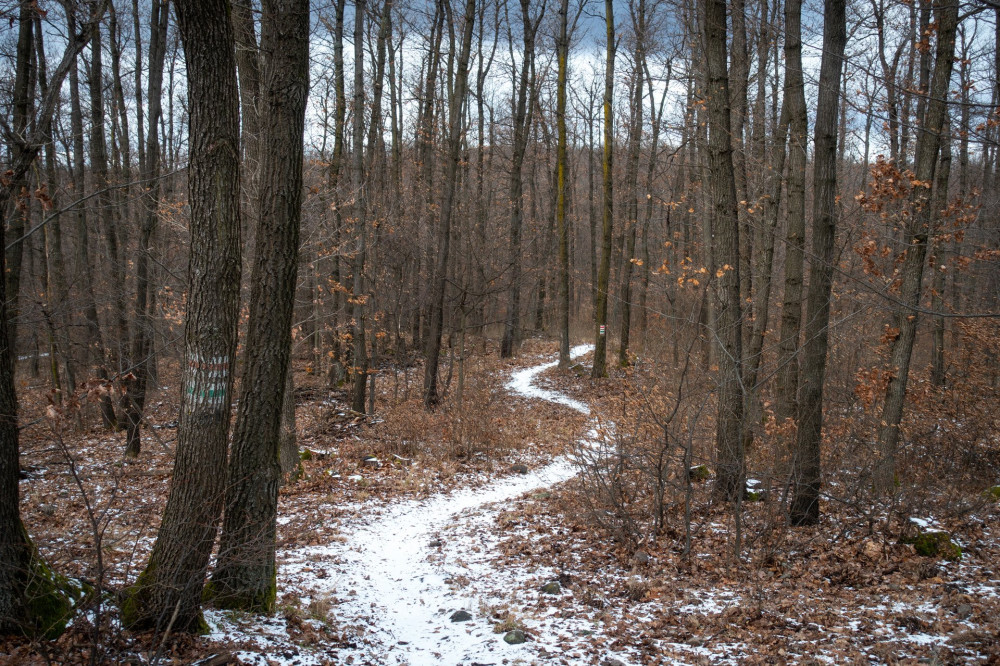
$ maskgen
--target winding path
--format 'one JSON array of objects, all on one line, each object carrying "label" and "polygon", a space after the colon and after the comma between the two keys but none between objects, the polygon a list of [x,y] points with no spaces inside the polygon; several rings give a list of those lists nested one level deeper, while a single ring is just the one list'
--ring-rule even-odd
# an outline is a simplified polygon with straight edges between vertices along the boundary
[{"label": "winding path", "polygon": [[[570,458],[562,457],[539,469],[420,501],[406,501],[394,506],[346,535],[346,542],[284,552],[279,572],[279,587],[295,586],[317,598],[334,598],[333,614],[334,624],[354,634],[357,645],[354,663],[429,665],[446,664],[499,663],[506,657],[527,657],[525,645],[507,645],[494,630],[469,582],[493,574],[487,566],[474,564],[478,554],[487,546],[476,530],[461,530],[461,537],[442,539],[441,534],[475,512],[477,525],[500,511],[488,505],[516,498],[534,489],[550,486],[573,477],[577,472]],[[558,364],[554,361],[516,372],[505,387],[524,397],[552,401],[588,415],[589,406],[562,394],[535,386],[536,375]],[[470,622],[452,622],[449,617],[459,609],[472,614]],[[574,358],[590,352],[592,345],[580,345],[570,352]],[[341,650],[340,658],[353,652]]]}]

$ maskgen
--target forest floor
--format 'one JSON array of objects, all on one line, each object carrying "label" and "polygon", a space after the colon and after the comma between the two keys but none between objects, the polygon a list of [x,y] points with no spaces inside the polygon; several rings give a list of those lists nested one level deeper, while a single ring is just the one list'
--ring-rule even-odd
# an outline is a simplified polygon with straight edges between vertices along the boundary
[{"label": "forest floor", "polygon": [[[468,361],[464,408],[425,413],[419,406],[419,366],[383,371],[375,418],[352,414],[320,378],[299,372],[296,397],[304,477],[283,489],[279,506],[278,610],[272,618],[208,609],[209,634],[203,637],[132,635],[118,629],[113,597],[82,615],[56,643],[0,643],[0,663],[94,663],[393,664],[511,664],[1000,663],[1000,505],[973,497],[958,510],[925,502],[911,520],[947,530],[964,551],[959,562],[921,556],[899,540],[899,525],[860,524],[856,512],[825,501],[820,526],[791,530],[782,524],[778,497],[739,504],[739,522],[731,506],[711,502],[712,480],[691,484],[690,519],[684,522],[675,505],[660,536],[637,543],[596,525],[578,463],[611,437],[621,412],[622,377],[595,382],[555,368],[555,344],[529,339],[515,361],[499,361],[487,347]],[[117,590],[132,581],[148,556],[168,489],[177,409],[168,380],[148,417],[143,453],[137,462],[122,461],[123,436],[51,416],[42,388],[23,383],[22,512],[29,531],[54,569]],[[93,407],[83,408],[83,423],[95,423]],[[587,348],[576,348],[586,366]]]}]

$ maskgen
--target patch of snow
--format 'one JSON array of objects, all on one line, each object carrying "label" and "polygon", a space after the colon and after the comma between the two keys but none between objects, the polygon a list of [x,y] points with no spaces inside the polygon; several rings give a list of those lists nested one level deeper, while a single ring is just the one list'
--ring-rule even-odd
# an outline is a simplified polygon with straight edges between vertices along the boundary
[{"label": "patch of snow", "polygon": [[[537,375],[558,365],[558,361],[553,361],[524,369],[514,373],[506,385],[508,389],[524,397],[544,400],[566,406],[584,414],[590,414],[589,405],[558,392],[540,388],[533,384]],[[571,358],[576,358],[593,350],[592,344],[574,346],[570,351]]]}]

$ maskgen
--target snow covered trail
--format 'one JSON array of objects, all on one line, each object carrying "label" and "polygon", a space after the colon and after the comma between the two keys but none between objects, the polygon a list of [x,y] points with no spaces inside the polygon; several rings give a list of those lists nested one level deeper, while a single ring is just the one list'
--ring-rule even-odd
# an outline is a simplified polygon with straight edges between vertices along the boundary
[{"label": "snow covered trail", "polygon": [[[539,469],[423,500],[399,503],[346,535],[344,542],[287,551],[280,554],[279,589],[296,589],[314,599],[330,600],[334,624],[353,638],[358,650],[339,650],[341,658],[355,652],[355,663],[427,665],[501,661],[505,657],[529,656],[524,645],[509,645],[497,634],[472,581],[489,578],[493,574],[478,554],[494,539],[477,539],[476,534],[465,530],[455,532],[462,537],[446,542],[438,535],[475,513],[477,522],[499,510],[487,505],[516,498],[532,490],[565,481],[576,474],[575,464],[564,456]],[[587,414],[588,406],[565,395],[533,386],[534,377],[558,363],[554,361],[516,372],[506,387],[525,397],[555,402]],[[473,616],[468,622],[451,622],[451,615],[461,609]],[[592,345],[580,345],[571,350],[574,358],[591,351]],[[318,663],[300,652],[291,663]],[[208,619],[226,625],[225,619],[213,613]],[[257,655],[240,653],[240,657],[252,662]],[[214,633],[227,633],[221,625]]]}]

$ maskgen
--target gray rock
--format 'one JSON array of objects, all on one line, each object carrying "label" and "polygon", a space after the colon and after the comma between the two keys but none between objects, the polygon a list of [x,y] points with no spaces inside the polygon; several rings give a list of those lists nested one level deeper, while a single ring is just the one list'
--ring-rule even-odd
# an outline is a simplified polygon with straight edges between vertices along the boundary
[{"label": "gray rock", "polygon": [[551,581],[542,586],[541,591],[546,594],[557,595],[561,593],[561,586],[559,582],[555,581]]},{"label": "gray rock", "polygon": [[506,643],[513,645],[525,643],[526,641],[526,637],[523,631],[519,629],[515,629],[506,633],[503,639]]},{"label": "gray rock", "polygon": [[640,565],[644,565],[648,564],[649,560],[649,556],[646,552],[641,550],[637,550],[634,554],[633,558],[636,563]]},{"label": "gray rock", "polygon": [[972,614],[973,610],[972,606],[969,604],[962,604],[957,607],[956,613],[959,617],[963,619],[968,618]]},{"label": "gray rock", "polygon": [[449,619],[453,622],[464,622],[472,620],[472,615],[464,610],[458,610],[451,615]]},{"label": "gray rock", "polygon": [[55,515],[56,511],[54,506],[50,504],[41,504],[38,509],[45,515],[50,517]]}]

